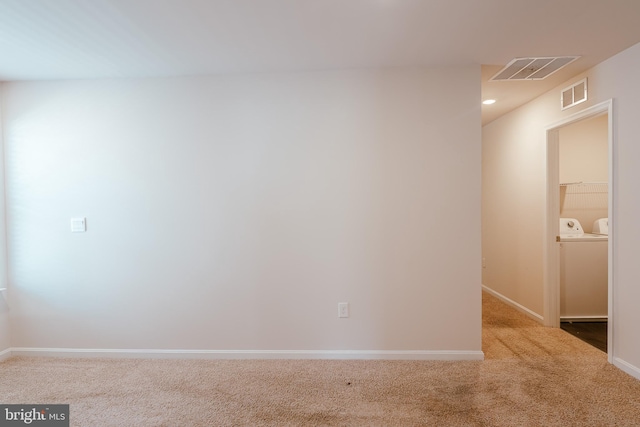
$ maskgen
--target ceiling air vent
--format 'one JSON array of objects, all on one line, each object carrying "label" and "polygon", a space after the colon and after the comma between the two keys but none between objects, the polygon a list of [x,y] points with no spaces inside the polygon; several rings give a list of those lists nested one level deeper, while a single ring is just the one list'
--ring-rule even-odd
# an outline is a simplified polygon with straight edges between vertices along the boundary
[{"label": "ceiling air vent", "polygon": [[489,80],[492,81],[509,81],[532,80],[540,80],[545,78],[572,62],[579,58],[579,56],[565,56],[561,57],[552,57],[518,58],[514,59]]}]

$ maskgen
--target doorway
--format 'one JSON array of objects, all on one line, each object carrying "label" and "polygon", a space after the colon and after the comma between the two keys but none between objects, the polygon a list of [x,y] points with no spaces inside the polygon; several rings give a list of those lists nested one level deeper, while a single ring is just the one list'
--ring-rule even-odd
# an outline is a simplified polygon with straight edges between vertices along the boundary
[{"label": "doorway", "polygon": [[559,223],[561,207],[560,174],[560,131],[574,124],[607,114],[607,192],[608,196],[607,207],[610,224],[607,254],[608,271],[607,276],[607,335],[608,359],[612,362],[613,336],[613,274],[614,270],[613,257],[613,247],[615,215],[613,208],[613,169],[614,150],[613,131],[613,101],[609,100],[572,115],[561,121],[548,127],[547,132],[547,199],[544,268],[545,272],[544,281],[544,322],[546,326],[560,327],[561,302],[560,269],[560,245],[559,241],[560,229]]}]

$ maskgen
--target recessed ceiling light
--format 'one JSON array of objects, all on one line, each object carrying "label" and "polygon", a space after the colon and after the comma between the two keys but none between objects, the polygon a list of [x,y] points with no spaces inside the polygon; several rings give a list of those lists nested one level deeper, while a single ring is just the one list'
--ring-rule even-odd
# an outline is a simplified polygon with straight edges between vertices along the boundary
[{"label": "recessed ceiling light", "polygon": [[488,99],[481,102],[485,105],[490,105],[495,103],[497,101],[494,99]]}]

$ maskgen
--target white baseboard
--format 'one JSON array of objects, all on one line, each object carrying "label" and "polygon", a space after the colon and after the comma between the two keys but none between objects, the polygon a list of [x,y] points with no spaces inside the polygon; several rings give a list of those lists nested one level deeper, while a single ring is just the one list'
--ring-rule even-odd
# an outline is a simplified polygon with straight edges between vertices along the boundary
[{"label": "white baseboard", "polygon": [[637,367],[619,358],[615,357],[613,359],[613,365],[630,375],[640,380],[640,368]]},{"label": "white baseboard", "polygon": [[489,288],[484,285],[482,285],[483,290],[502,301],[536,321],[540,323],[544,323],[544,318],[540,315],[525,307],[503,295]]},{"label": "white baseboard", "polygon": [[167,359],[333,359],[342,360],[346,359],[379,360],[436,360],[445,361],[484,360],[484,353],[480,351],[396,351],[370,350],[336,350],[324,351],[302,350],[170,350],[144,349],[85,349],[63,348],[12,348],[9,353],[13,356],[28,356],[102,358],[144,358]]},{"label": "white baseboard", "polygon": [[561,322],[573,322],[577,323],[582,322],[607,322],[608,320],[608,316],[561,316],[560,319]]},{"label": "white baseboard", "polygon": [[13,356],[11,347],[8,349],[1,351],[0,352],[0,362],[9,358]]}]

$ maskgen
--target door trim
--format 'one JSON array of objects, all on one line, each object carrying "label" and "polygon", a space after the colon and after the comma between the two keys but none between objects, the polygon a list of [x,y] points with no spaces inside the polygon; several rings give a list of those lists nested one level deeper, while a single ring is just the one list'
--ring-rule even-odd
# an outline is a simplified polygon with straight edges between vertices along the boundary
[{"label": "door trim", "polygon": [[558,122],[549,125],[546,129],[546,179],[547,183],[545,220],[545,240],[543,262],[544,277],[543,294],[544,302],[543,307],[544,325],[552,327],[560,327],[560,273],[559,246],[556,241],[556,237],[559,233],[560,194],[559,189],[559,133],[561,128],[577,122],[604,114],[608,114],[608,204],[609,226],[608,249],[608,359],[612,364],[614,339],[613,330],[613,299],[615,287],[614,276],[615,268],[614,259],[615,223],[614,198],[616,194],[616,188],[614,179],[615,161],[615,147],[613,122],[613,100],[609,99],[565,118]]}]

